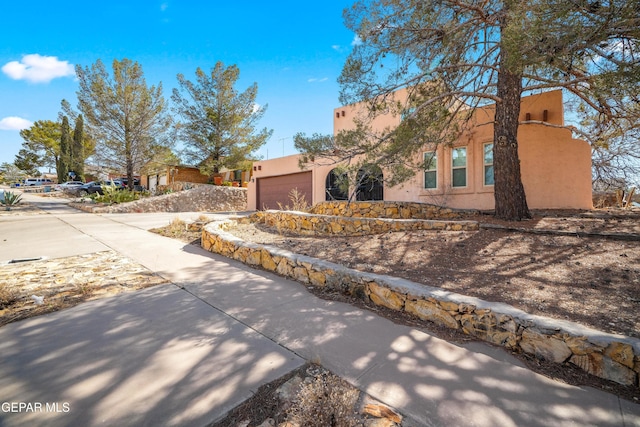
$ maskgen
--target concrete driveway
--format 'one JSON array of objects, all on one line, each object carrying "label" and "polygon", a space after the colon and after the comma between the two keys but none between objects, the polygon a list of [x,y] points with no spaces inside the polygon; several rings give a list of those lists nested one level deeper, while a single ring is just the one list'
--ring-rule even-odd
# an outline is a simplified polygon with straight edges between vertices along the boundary
[{"label": "concrete driveway", "polygon": [[[0,327],[0,426],[203,426],[223,416],[231,409],[252,395],[260,385],[271,381],[302,365],[304,360],[258,332],[176,285],[161,285],[141,291],[89,302],[70,309]],[[141,217],[134,218],[135,227],[66,208],[53,202],[46,202],[51,214],[0,217],[0,265],[11,259],[68,257],[110,249],[114,243],[100,240],[82,231],[70,221],[71,216],[80,224],[97,222],[102,232],[113,237],[127,229],[147,234],[139,228]],[[170,257],[173,250],[179,251],[183,245],[170,239],[149,235],[159,239],[160,245],[133,241],[125,242],[132,251],[150,250],[164,252]],[[171,221],[151,215],[141,228]],[[167,269],[179,270],[179,266],[168,264]]]}]

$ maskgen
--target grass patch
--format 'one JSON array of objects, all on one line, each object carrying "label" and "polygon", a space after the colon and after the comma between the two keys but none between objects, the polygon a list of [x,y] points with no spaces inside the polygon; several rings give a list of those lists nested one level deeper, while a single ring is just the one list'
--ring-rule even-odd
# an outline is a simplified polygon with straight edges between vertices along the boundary
[{"label": "grass patch", "polygon": [[11,306],[13,304],[19,299],[20,295],[18,291],[12,286],[6,283],[0,283],[0,309]]}]

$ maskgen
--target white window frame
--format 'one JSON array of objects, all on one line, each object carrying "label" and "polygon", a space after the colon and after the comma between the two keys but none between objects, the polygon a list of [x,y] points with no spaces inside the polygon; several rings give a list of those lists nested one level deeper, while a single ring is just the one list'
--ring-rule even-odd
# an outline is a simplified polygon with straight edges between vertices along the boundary
[{"label": "white window frame", "polygon": [[[423,157],[425,164],[423,179],[423,188],[427,190],[433,190],[438,188],[438,167],[437,162],[438,160],[437,151],[432,151],[424,153]],[[427,183],[426,174],[428,173],[434,173],[435,177],[435,187],[427,187]],[[426,164],[428,156],[433,156],[431,161],[435,167],[429,170]]]},{"label": "white window frame", "polygon": [[[452,188],[464,188],[468,187],[468,159],[469,161],[468,153],[468,149],[467,145],[462,147],[456,147],[452,148],[451,155],[451,184]],[[463,169],[465,170],[465,185],[454,185],[454,171],[458,170]],[[464,150],[465,156],[465,162],[464,166],[454,166],[454,153],[458,150]]]},{"label": "white window frame", "polygon": [[494,176],[493,183],[488,184],[486,181],[486,171],[487,167],[491,167],[494,173],[495,171],[494,166],[493,153],[492,154],[491,159],[491,163],[487,163],[486,159],[487,147],[488,145],[492,145],[491,146],[492,153],[493,151],[493,142],[483,143],[483,166],[482,170],[483,174],[483,185],[486,186],[494,186],[495,180],[495,174]]}]

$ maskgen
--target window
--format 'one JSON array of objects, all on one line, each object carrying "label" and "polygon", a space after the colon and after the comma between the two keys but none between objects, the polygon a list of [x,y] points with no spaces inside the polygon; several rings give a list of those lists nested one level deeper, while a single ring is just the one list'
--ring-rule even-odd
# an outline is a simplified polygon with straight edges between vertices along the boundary
[{"label": "window", "polygon": [[343,172],[338,171],[338,169],[332,169],[329,173],[326,178],[325,191],[325,201],[338,200],[348,200],[348,195],[347,188],[348,184],[346,174]]},{"label": "window", "polygon": [[424,189],[437,189],[437,156],[435,151],[424,153],[424,163],[425,167],[424,176]]},{"label": "window", "polygon": [[484,180],[484,186],[490,186],[494,185],[494,179],[493,156],[493,143],[484,144],[483,148]]},{"label": "window", "polygon": [[460,147],[452,149],[452,187],[467,187],[467,147]]},{"label": "window", "polygon": [[357,172],[357,184],[358,182],[356,197],[358,201],[384,200],[383,193],[383,174],[381,168],[375,165],[365,165]]}]

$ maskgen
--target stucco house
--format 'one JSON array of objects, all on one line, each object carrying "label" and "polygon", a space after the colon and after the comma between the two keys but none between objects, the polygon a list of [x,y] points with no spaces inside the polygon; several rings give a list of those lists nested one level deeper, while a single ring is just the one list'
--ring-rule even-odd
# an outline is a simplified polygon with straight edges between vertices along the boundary
[{"label": "stucco house", "polygon": [[[529,207],[533,209],[592,209],[591,163],[591,149],[587,142],[573,138],[571,130],[564,127],[564,111],[562,91],[557,90],[522,98],[518,136],[522,179]],[[392,187],[384,186],[383,179],[373,180],[373,185],[363,190],[358,199],[423,202],[455,208],[487,210],[494,210],[493,179],[493,124],[495,105],[475,109],[471,125],[451,147],[425,147],[421,155],[430,160],[425,170],[418,170],[412,179],[399,186]],[[253,176],[249,186],[248,209],[278,209],[278,202],[287,205],[289,201],[288,193],[294,188],[305,195],[310,204],[342,197],[333,185],[333,165],[311,167],[307,170],[301,170],[298,164],[299,154],[285,157],[255,162],[253,166]],[[354,126],[353,118],[365,107],[359,104],[334,109],[334,134]],[[388,115],[377,119],[373,126],[382,128],[399,124],[401,117]]]}]

